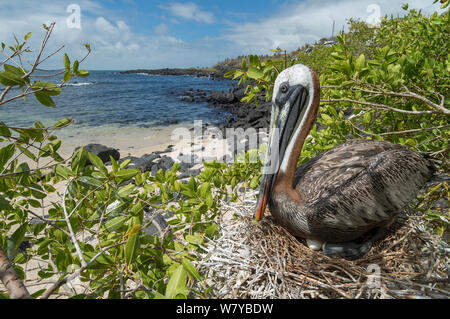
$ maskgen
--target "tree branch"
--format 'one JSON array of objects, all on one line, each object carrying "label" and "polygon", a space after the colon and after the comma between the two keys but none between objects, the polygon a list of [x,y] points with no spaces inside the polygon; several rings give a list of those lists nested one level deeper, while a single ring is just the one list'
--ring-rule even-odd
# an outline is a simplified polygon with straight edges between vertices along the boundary
[{"label": "tree branch", "polygon": [[22,78],[23,79],[27,78],[30,74],[32,74],[40,63],[41,63],[40,58],[47,43],[48,39],[49,39],[55,25],[55,22],[52,22],[48,28],[40,47],[38,54],[32,67],[29,72],[23,75]]},{"label": "tree branch", "polygon": [[7,86],[0,95],[0,102],[2,102],[6,95],[10,90],[12,88],[11,86]]},{"label": "tree branch", "polygon": [[6,288],[9,292],[11,299],[32,299],[28,291],[19,277],[8,258],[2,249],[0,247],[0,279],[3,283]]},{"label": "tree branch", "polygon": [[400,97],[412,98],[424,102],[424,103],[439,112],[436,113],[442,113],[450,116],[450,110],[446,109],[444,106],[445,101],[445,97],[441,94],[436,92],[429,92],[438,95],[441,99],[440,104],[437,104],[425,97],[416,93],[410,91],[409,88],[403,85],[405,92],[400,92],[386,91],[379,89],[378,87],[374,87],[378,90],[376,91],[364,89],[357,87],[351,89],[367,93]]},{"label": "tree branch", "polygon": [[343,99],[332,99],[322,100],[319,102],[324,103],[346,102],[357,104],[374,107],[377,108],[391,111],[399,113],[410,114],[414,115],[435,114],[440,114],[445,113],[439,110],[427,111],[410,111],[396,108],[381,104],[371,102],[355,100],[351,99],[341,98]]},{"label": "tree branch", "polygon": [[77,253],[80,260],[81,264],[83,267],[87,265],[85,260],[84,259],[83,254],[77,240],[70,222],[69,216],[66,209],[65,201],[67,192],[70,185],[73,180],[72,178],[68,183],[65,189],[61,202],[67,226],[70,233],[70,237],[75,247]]},{"label": "tree branch", "polygon": [[98,253],[87,263],[73,273],[59,280],[51,287],[41,296],[41,299],[48,299],[51,294],[55,292],[58,288],[77,277],[85,270],[99,257],[108,250],[115,247],[122,245],[126,243],[126,241],[125,241],[123,242],[122,242],[110,245],[104,248]]}]

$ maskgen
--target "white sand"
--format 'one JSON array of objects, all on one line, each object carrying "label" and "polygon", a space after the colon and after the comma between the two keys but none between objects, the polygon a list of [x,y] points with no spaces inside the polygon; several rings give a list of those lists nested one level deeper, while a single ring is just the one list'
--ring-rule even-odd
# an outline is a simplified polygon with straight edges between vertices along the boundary
[{"label": "white sand", "polygon": [[121,157],[125,157],[131,155],[138,157],[159,150],[164,150],[169,145],[177,143],[171,139],[172,132],[177,129],[187,129],[193,125],[186,124],[180,124],[178,125],[164,126],[148,128],[130,127],[103,127],[88,129],[84,129],[79,132],[67,131],[61,130],[55,134],[62,140],[62,145],[59,152],[63,157],[67,157],[71,155],[76,147],[83,146],[92,143],[100,144],[117,149],[119,150]]}]

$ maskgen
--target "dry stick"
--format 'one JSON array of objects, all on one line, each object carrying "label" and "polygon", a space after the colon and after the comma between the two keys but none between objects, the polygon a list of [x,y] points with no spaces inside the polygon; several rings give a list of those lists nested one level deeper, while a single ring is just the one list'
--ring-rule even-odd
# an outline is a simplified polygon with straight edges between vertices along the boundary
[{"label": "dry stick", "polygon": [[447,114],[440,110],[426,111],[410,111],[396,108],[381,104],[371,102],[361,101],[350,99],[329,99],[325,100],[322,100],[319,102],[324,103],[345,102],[353,103],[363,105],[374,107],[387,110],[396,112],[401,113],[417,115],[432,114]]},{"label": "dry stick", "polygon": [[[19,152],[18,153],[17,155],[10,160],[9,161],[5,166],[5,167],[0,174],[0,176],[4,173],[11,164],[12,163],[19,157],[23,154],[24,154],[25,150],[29,150],[27,149],[30,148],[33,142],[34,143],[36,139],[35,137],[31,142],[32,143],[28,143],[27,147],[23,150]],[[19,172],[19,174],[22,173],[24,172]]]},{"label": "dry stick", "polygon": [[92,194],[104,186],[110,181],[108,180],[104,182],[101,185],[96,188],[92,190],[83,197],[76,205],[68,216],[69,220],[71,217],[82,203],[83,203],[86,198],[87,198]]},{"label": "dry stick", "polygon": [[77,277],[85,270],[99,257],[108,250],[115,247],[125,244],[127,242],[121,242],[119,243],[113,244],[104,248],[83,266],[77,270],[73,273],[59,280],[51,287],[41,296],[41,299],[48,299],[51,294],[57,290],[61,286]]},{"label": "dry stick", "polygon": [[62,84],[56,85],[52,87],[36,89],[32,91],[26,92],[20,94],[3,101],[0,102],[0,105],[5,104],[14,100],[30,95],[41,91],[46,90],[57,88],[61,88],[64,84],[64,81]]},{"label": "dry stick", "polygon": [[28,291],[14,269],[11,263],[6,255],[0,247],[0,279],[9,292],[11,299],[32,299]]},{"label": "dry stick", "polygon": [[39,61],[38,65],[39,64],[41,64],[42,63],[56,54],[60,51],[66,46],[64,45],[63,45],[56,50],[43,59]]},{"label": "dry stick", "polygon": [[0,102],[3,101],[4,98],[9,91],[12,87],[11,86],[7,86],[0,95]]},{"label": "dry stick", "polygon": [[447,115],[450,115],[450,110],[446,109],[444,106],[445,99],[444,96],[437,92],[433,92],[431,93],[436,94],[441,97],[441,101],[439,105],[433,102],[425,97],[416,93],[412,92],[405,86],[402,86],[405,88],[406,92],[401,92],[383,91],[381,90],[377,92],[377,91],[368,90],[359,88],[353,88],[362,92],[374,94],[390,95],[392,96],[412,98],[419,100],[438,111]]},{"label": "dry stick", "polygon": [[[51,77],[63,74],[65,73],[65,69],[59,69],[54,71],[60,71],[58,72],[53,74],[39,75],[30,75],[30,77]],[[59,49],[48,56],[42,60],[41,60],[39,64],[43,62],[61,50],[64,46],[63,44],[63,46],[59,48]],[[79,64],[80,64],[90,55],[91,51],[89,48],[88,51],[84,57],[79,60]],[[50,72],[50,70],[40,70],[42,71],[46,71]]]},{"label": "dry stick", "polygon": [[29,72],[22,76],[22,80],[23,79],[27,78],[30,74],[32,74],[40,63],[40,58],[46,45],[49,38],[52,32],[55,25],[55,22],[52,22],[48,28],[40,47],[38,54],[32,67]]},{"label": "dry stick", "polygon": [[67,192],[70,185],[73,180],[74,179],[70,179],[65,189],[61,203],[62,203],[62,206],[65,217],[65,220],[69,230],[71,240],[74,245],[79,258],[82,265],[84,267],[87,265],[85,260],[84,259],[83,254],[77,240],[70,222],[69,216],[66,209],[65,202]]},{"label": "dry stick", "polygon": [[50,221],[46,219],[43,218],[32,211],[31,210],[27,210],[26,209],[27,213],[31,214],[42,221],[50,226],[51,226],[61,231],[65,234],[70,237],[70,233],[69,233],[65,230],[54,224]]}]

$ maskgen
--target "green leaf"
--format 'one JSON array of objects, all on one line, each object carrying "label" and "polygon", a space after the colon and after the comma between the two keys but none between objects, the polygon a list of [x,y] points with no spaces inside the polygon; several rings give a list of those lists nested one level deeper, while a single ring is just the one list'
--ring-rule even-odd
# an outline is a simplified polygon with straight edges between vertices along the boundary
[{"label": "green leaf", "polygon": [[131,219],[131,223],[130,228],[127,232],[128,239],[129,238],[130,238],[136,234],[137,234],[140,232],[142,224],[141,226],[139,219],[139,218],[135,216]]},{"label": "green leaf", "polygon": [[195,245],[203,244],[204,239],[203,239],[201,235],[198,234],[194,235],[188,234],[184,236],[186,237],[185,238],[188,243]]},{"label": "green leaf", "polygon": [[74,175],[73,171],[68,168],[61,165],[57,165],[55,169],[55,173],[60,176],[61,176],[66,179],[67,179],[72,176],[74,176]]},{"label": "green leaf", "polygon": [[9,73],[14,74],[20,78],[25,75],[24,71],[21,68],[15,67],[11,65],[5,64],[4,66],[5,72]]},{"label": "green leaf", "polygon": [[56,105],[52,99],[47,92],[43,91],[37,91],[39,92],[35,92],[34,94],[36,98],[42,105],[50,107],[56,107]]},{"label": "green leaf", "polygon": [[103,162],[98,156],[94,154],[89,152],[88,155],[88,157],[92,165],[93,165],[102,172],[106,174],[107,176],[108,172]]},{"label": "green leaf", "polygon": [[345,46],[345,34],[340,33],[340,34],[337,35],[338,42],[343,46],[344,44]]},{"label": "green leaf", "polygon": [[227,72],[224,74],[225,79],[226,78],[233,76],[235,72],[235,70],[231,70]]},{"label": "green leaf", "polygon": [[194,266],[191,261],[186,258],[182,258],[182,264],[184,268],[187,272],[189,276],[196,279],[200,281],[201,279],[201,277]]},{"label": "green leaf", "polygon": [[31,38],[32,34],[32,32],[28,32],[24,37],[24,40],[27,41]]},{"label": "green leaf", "polygon": [[33,299],[37,299],[39,297],[48,289],[45,288],[43,289],[41,289],[31,294],[31,296]]},{"label": "green leaf", "polygon": [[364,54],[362,54],[356,59],[355,63],[355,67],[356,71],[360,71],[364,68],[365,64],[365,58]]},{"label": "green leaf", "polygon": [[28,223],[24,223],[15,231],[9,239],[8,243],[7,252],[9,258],[11,258],[16,255],[18,247],[23,240],[28,227]]},{"label": "green leaf", "polygon": [[247,66],[247,62],[245,58],[243,58],[241,62],[241,69],[244,70],[245,70]]},{"label": "green leaf", "polygon": [[135,235],[130,236],[126,244],[125,249],[125,260],[127,264],[127,265],[131,265],[134,261],[137,255],[139,248],[140,244],[140,240],[139,233],[133,234]]},{"label": "green leaf", "polygon": [[[25,85],[25,80],[21,78],[22,77],[14,72],[8,71],[4,71],[6,72],[0,72],[0,83],[6,86],[12,86],[21,85],[19,86]],[[6,66],[5,64],[5,68],[6,70]]]},{"label": "green leaf", "polygon": [[17,146],[20,151],[24,153],[25,156],[26,154],[26,156],[34,161],[36,161],[36,156],[26,148],[25,148],[19,144]]},{"label": "green leaf", "polygon": [[363,123],[367,125],[370,124],[371,120],[372,120],[372,116],[370,112],[366,112],[368,113],[365,113],[363,119]]},{"label": "green leaf", "polygon": [[415,147],[416,145],[416,141],[413,139],[408,139],[403,143],[411,147]]},{"label": "green leaf", "polygon": [[0,168],[3,168],[6,163],[11,159],[14,154],[15,150],[15,146],[14,144],[10,144],[0,149]]},{"label": "green leaf", "polygon": [[79,177],[78,181],[83,184],[89,188],[96,188],[101,187],[103,183],[97,179],[94,178],[89,176],[82,176],[80,177]]},{"label": "green leaf", "polygon": [[11,132],[5,123],[1,122],[0,123],[0,136],[6,137],[10,137],[11,136]]},{"label": "green leaf", "polygon": [[64,56],[63,58],[65,70],[66,72],[70,72],[70,60],[67,54],[65,53],[64,52]]},{"label": "green leaf", "polygon": [[119,178],[124,181],[128,180],[132,178],[137,175],[141,171],[138,169],[123,169],[113,174],[117,178]]},{"label": "green leaf", "polygon": [[89,72],[86,70],[80,70],[76,72],[76,76],[81,77],[87,77],[89,76]]},{"label": "green leaf", "polygon": [[54,124],[54,128],[60,128],[64,127],[68,125],[72,122],[72,118],[66,118],[62,119],[58,121]]},{"label": "green leaf", "polygon": [[84,169],[87,157],[87,153],[85,149],[82,147],[81,147],[73,154],[71,164],[72,171],[76,173],[77,175]]},{"label": "green leaf", "polygon": [[12,210],[13,209],[11,205],[10,205],[8,200],[6,200],[0,193],[0,211],[8,210]]},{"label": "green leaf", "polygon": [[70,71],[66,71],[64,75],[64,80],[65,82],[69,82],[70,81],[72,77],[72,73]]},{"label": "green leaf", "polygon": [[[259,58],[257,55],[250,55],[249,59],[250,63],[251,66],[254,67],[258,67],[260,63]],[[281,52],[283,52],[282,50]]]},{"label": "green leaf", "polygon": [[43,222],[39,223],[34,224],[33,228],[33,232],[34,236],[36,236],[45,229],[47,225]]},{"label": "green leaf", "polygon": [[75,60],[73,64],[73,73],[75,73],[75,75],[78,71],[79,64],[78,60]]},{"label": "green leaf", "polygon": [[41,242],[39,244],[39,248],[38,246],[37,253],[38,255],[42,255],[48,252],[49,247],[50,249],[50,244],[55,240],[52,238],[46,238]]},{"label": "green leaf", "polygon": [[129,184],[124,186],[120,188],[119,189],[117,193],[120,197],[124,198],[131,194],[134,191],[135,187],[132,183]]},{"label": "green leaf", "polygon": [[[116,265],[115,261],[110,256],[106,254],[102,254],[94,261],[91,264],[89,268],[108,269],[113,266]],[[88,261],[90,261],[97,253],[98,252],[90,251],[85,251],[83,252],[84,258]]]},{"label": "green leaf", "polygon": [[200,195],[202,198],[206,198],[206,195],[211,192],[211,187],[210,183],[206,182],[199,187],[199,191]]},{"label": "green leaf", "polygon": [[326,124],[328,125],[329,124],[333,123],[333,120],[332,119],[328,114],[322,113],[321,116],[325,123]]},{"label": "green leaf", "polygon": [[104,225],[107,231],[112,232],[119,230],[120,228],[124,226],[128,218],[124,216],[119,216],[112,219],[105,223],[105,225]]},{"label": "green leaf", "polygon": [[48,82],[37,81],[33,84],[33,88],[38,89],[43,89],[39,92],[43,92],[50,96],[55,96],[59,95],[62,91],[63,90],[56,85],[56,84]]},{"label": "green leaf", "polygon": [[260,177],[258,176],[254,176],[251,181],[250,184],[250,188],[255,189],[259,186],[260,181]]},{"label": "green leaf", "polygon": [[250,78],[255,79],[259,79],[263,77],[263,72],[260,70],[253,67],[250,67],[247,72],[247,76]]},{"label": "green leaf", "polygon": [[176,298],[177,295],[183,295],[187,294],[187,290],[186,286],[187,282],[187,274],[185,269],[183,265],[179,265],[178,267],[172,275],[169,280],[166,289],[165,297],[171,299]]}]

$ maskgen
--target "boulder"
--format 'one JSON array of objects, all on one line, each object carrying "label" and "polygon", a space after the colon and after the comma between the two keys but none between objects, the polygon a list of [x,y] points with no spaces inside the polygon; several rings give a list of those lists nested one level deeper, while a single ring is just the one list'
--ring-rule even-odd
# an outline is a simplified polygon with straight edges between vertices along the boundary
[{"label": "boulder", "polygon": [[164,171],[172,169],[172,168],[174,164],[174,160],[171,158],[165,155],[164,155],[158,163],[158,164],[163,170]]},{"label": "boulder", "polygon": [[200,174],[201,173],[201,169],[193,169],[182,173],[179,177],[180,179],[189,178],[191,176],[196,176]]},{"label": "boulder", "polygon": [[233,93],[232,92],[228,92],[216,91],[212,90],[210,94],[210,98],[214,101],[221,104],[227,104],[232,103],[235,101],[235,97]]},{"label": "boulder", "polygon": [[[104,163],[106,163],[110,161],[110,156],[112,156],[114,160],[118,161],[120,158],[120,154],[118,150],[113,148],[108,147],[104,145],[98,144],[89,144],[83,147],[88,152],[92,153],[98,156],[103,162]],[[91,165],[91,163],[88,158],[85,165]],[[81,147],[78,147],[74,150],[76,151]]]}]

